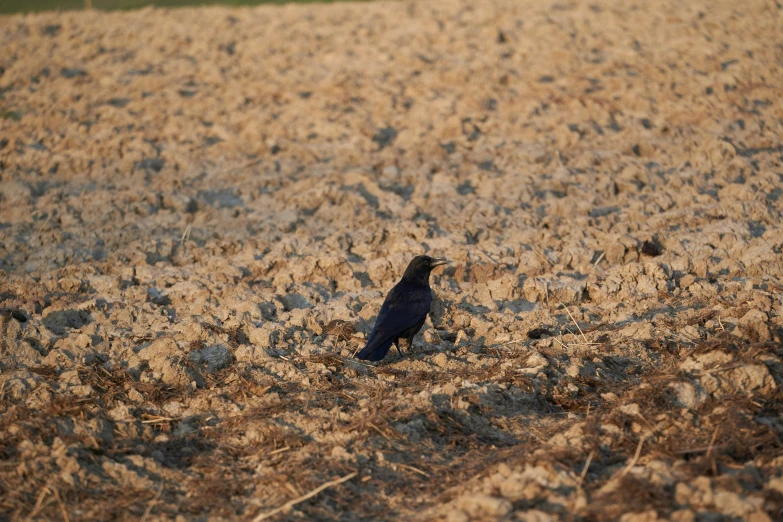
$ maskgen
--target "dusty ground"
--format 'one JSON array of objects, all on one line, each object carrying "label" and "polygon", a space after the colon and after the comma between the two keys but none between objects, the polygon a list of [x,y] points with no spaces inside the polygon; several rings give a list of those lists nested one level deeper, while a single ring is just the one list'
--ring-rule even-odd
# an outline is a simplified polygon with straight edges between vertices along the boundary
[{"label": "dusty ground", "polygon": [[[0,18],[0,312],[1,342],[0,519],[250,520],[340,477],[358,474],[275,516],[286,520],[554,520],[783,520],[783,348],[783,165],[783,10],[773,1],[571,3],[535,1],[421,2],[267,8],[49,14]],[[454,261],[432,277],[437,300],[410,358],[393,353],[376,367],[353,360],[384,298],[411,257],[424,251]]]}]

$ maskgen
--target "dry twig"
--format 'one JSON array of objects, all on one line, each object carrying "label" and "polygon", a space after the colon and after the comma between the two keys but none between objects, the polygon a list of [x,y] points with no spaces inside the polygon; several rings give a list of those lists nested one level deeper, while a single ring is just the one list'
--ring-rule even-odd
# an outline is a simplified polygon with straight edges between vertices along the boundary
[{"label": "dry twig", "polygon": [[148,505],[141,519],[141,522],[145,522],[151,512],[152,509],[160,496],[162,492],[163,486],[162,481],[155,495],[151,500]]},{"label": "dry twig", "polygon": [[430,475],[423,471],[419,469],[412,466],[400,463],[395,464],[399,466],[408,469],[424,476],[430,479]]},{"label": "dry twig", "polygon": [[717,425],[714,431],[710,442],[706,453],[706,457],[709,457],[713,448],[716,437],[718,432],[718,428]]},{"label": "dry twig", "polygon": [[626,475],[635,465],[640,455],[643,443],[646,437],[647,436],[642,436],[640,439],[634,456],[628,464],[623,470],[620,475],[621,478]]},{"label": "dry twig", "polygon": [[294,499],[271,511],[259,515],[253,519],[253,522],[257,522],[268,519],[277,514],[288,510],[295,505],[315,496],[326,489],[338,485],[351,479],[358,475],[358,472],[353,472],[343,477],[326,483],[325,483],[306,494]]},{"label": "dry twig", "polygon": [[595,452],[591,451],[587,458],[583,469],[581,473],[577,483],[577,487],[581,487],[582,484],[585,477],[587,473],[593,457]]},{"label": "dry twig", "polygon": [[575,320],[568,307],[564,304],[563,305],[563,306],[567,312],[573,323],[575,324],[585,343],[586,344],[591,344],[587,339],[584,333],[581,328]]}]

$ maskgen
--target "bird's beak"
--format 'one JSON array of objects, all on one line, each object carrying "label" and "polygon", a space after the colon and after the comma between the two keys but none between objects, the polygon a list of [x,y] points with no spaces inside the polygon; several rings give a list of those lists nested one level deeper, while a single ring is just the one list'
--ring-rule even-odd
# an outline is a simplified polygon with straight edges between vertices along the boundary
[{"label": "bird's beak", "polygon": [[431,267],[435,267],[447,264],[449,262],[447,259],[443,258],[437,258],[432,260]]}]

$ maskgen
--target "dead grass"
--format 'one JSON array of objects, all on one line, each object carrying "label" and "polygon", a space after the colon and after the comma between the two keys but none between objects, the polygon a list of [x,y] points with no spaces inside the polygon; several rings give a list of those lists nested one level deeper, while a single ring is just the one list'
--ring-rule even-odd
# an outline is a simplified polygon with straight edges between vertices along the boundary
[{"label": "dead grass", "polygon": [[596,495],[584,514],[586,520],[596,521],[611,520],[627,512],[640,512],[653,509],[660,513],[669,512],[675,504],[673,488],[668,488],[656,485],[644,479],[631,475],[625,475],[615,480],[615,485],[609,493]]},{"label": "dead grass", "polygon": [[[327,456],[331,450],[272,420],[290,409],[303,407],[302,398],[292,394],[279,403],[221,422],[213,428],[201,428],[199,435],[163,446],[170,465],[197,473],[185,488],[193,495],[182,504],[182,511],[195,515],[208,512],[228,517],[241,516],[246,509],[242,500],[253,493],[242,479],[245,459],[267,463],[277,471],[265,482],[271,490],[289,489],[284,483],[296,484],[293,489],[300,492],[324,482],[318,471],[324,464],[322,456],[308,467],[296,455],[305,447]],[[396,422],[414,420],[401,411],[380,410],[358,424],[336,425],[342,431],[359,433],[359,441],[407,457],[401,464],[423,471],[427,476],[401,468],[390,476],[387,465],[372,462],[367,469],[375,476],[383,476],[387,488],[394,484],[414,492],[443,491],[489,471],[499,462],[526,458],[538,448],[546,447],[547,433],[534,430],[521,451],[520,442],[479,433],[467,425],[460,414],[445,409],[423,416],[426,439],[414,446],[392,426]],[[781,451],[779,434],[751,422],[755,429],[748,430],[748,415],[780,415],[780,397],[763,402],[735,400],[704,429],[674,432],[665,437],[654,434],[646,444],[644,454],[672,459],[683,458],[683,450],[694,472],[708,472],[716,466],[724,466]],[[596,491],[608,478],[608,465],[629,462],[638,446],[638,437],[631,436],[630,427],[633,421],[610,411],[594,398],[597,393],[606,393],[607,387],[585,381],[588,392],[572,401],[578,405],[591,404],[590,422],[585,425],[585,442],[597,452],[584,484],[588,491]],[[666,511],[673,493],[631,475],[625,475],[613,493],[597,498],[585,519],[600,520],[601,513],[620,512],[630,501],[635,506]],[[626,442],[614,448],[611,457],[599,449],[599,424],[608,421],[620,422],[628,432]],[[666,393],[644,395],[643,407],[646,414],[660,414],[671,410]],[[122,396],[110,390],[127,381],[107,376],[100,372],[92,381],[109,402]],[[59,401],[53,404],[52,416],[72,416],[86,410],[85,402]],[[312,506],[306,503],[298,507],[312,516],[333,516],[346,495],[343,491],[337,504]],[[251,428],[264,434],[260,443],[236,445],[236,438]],[[581,467],[584,462],[584,454],[552,456],[569,467]],[[129,512],[140,514],[143,510],[125,494],[115,502],[114,509],[126,505]],[[615,388],[622,402],[639,401],[642,397],[629,388]],[[63,486],[59,491],[66,509],[79,497]],[[709,458],[705,456],[714,425],[727,427],[716,438]],[[9,508],[24,506],[34,501],[31,495],[12,496],[16,501]],[[41,513],[55,516],[59,509],[55,504],[47,504]],[[276,495],[263,505],[281,504],[290,499]],[[422,375],[414,375],[403,385],[417,387]],[[151,508],[151,514],[166,513],[164,504]],[[552,427],[550,433],[562,431],[567,424],[560,422]],[[422,455],[426,455],[430,464],[422,468],[417,465]],[[487,458],[486,447],[497,447],[492,453],[498,458]],[[141,496],[148,502],[154,497],[151,491]],[[339,364],[336,360],[320,359],[331,364]],[[441,494],[441,502],[453,497]],[[660,376],[643,376],[658,381]]]},{"label": "dead grass", "polygon": [[[592,461],[580,484],[594,499],[582,516],[589,521],[620,513],[628,506],[667,513],[671,508],[673,490],[654,485],[630,472],[617,477],[617,470],[655,458],[686,463],[693,474],[720,475],[721,471],[756,458],[769,461],[782,452],[780,424],[764,420],[783,417],[781,392],[769,397],[734,397],[707,401],[698,412],[700,423],[682,421],[666,384],[687,378],[677,370],[678,357],[668,351],[656,371],[640,368],[637,376],[629,376],[628,362],[607,363],[610,372],[602,378],[566,377],[533,393],[531,380],[502,367],[501,360],[477,372],[403,371],[390,365],[373,367],[366,378],[351,382],[344,377],[345,360],[333,354],[314,355],[291,363],[306,370],[308,364],[322,364],[332,370],[330,374],[311,373],[311,388],[307,392],[287,381],[261,375],[250,367],[216,374],[198,394],[208,394],[211,387],[237,403],[276,392],[278,399],[217,421],[189,420],[195,431],[183,436],[173,435],[180,421],[138,410],[139,419],[163,419],[148,425],[153,431],[137,435],[149,445],[142,455],[158,454],[167,468],[183,475],[182,484],[166,483],[159,503],[153,490],[130,493],[101,485],[101,495],[116,494],[110,513],[157,514],[171,513],[170,501],[180,492],[189,492],[180,502],[180,511],[196,516],[206,513],[230,518],[265,512],[307,493],[336,476],[353,470],[330,459],[333,443],[319,441],[284,420],[290,414],[314,408],[353,409],[356,394],[367,397],[375,408],[349,422],[323,421],[333,433],[350,434],[353,448],[358,445],[388,454],[385,462],[370,460],[363,471],[372,477],[359,489],[319,492],[317,503],[303,501],[294,508],[310,516],[337,516],[348,504],[376,491],[378,481],[401,494],[430,495],[442,502],[451,499],[470,480],[490,473],[498,463],[526,462],[537,450],[545,450],[553,460],[581,475],[589,452]],[[51,444],[55,436],[99,454],[78,453],[85,469],[94,469],[102,454],[118,460],[136,452],[132,440],[106,447],[87,436],[63,436],[57,419],[98,418],[115,404],[129,402],[128,391],[137,390],[151,406],[179,398],[186,391],[136,382],[124,369],[108,369],[98,361],[79,368],[80,380],[94,389],[96,397],[85,400],[70,396],[55,396],[47,410],[33,414],[20,405],[10,405],[2,417],[3,426],[22,426],[15,437],[3,439],[2,454],[7,461],[17,458],[17,444],[25,438]],[[503,384],[531,394],[532,413],[549,421],[524,425],[495,415],[492,407],[483,406],[479,395],[467,388],[455,395],[470,404],[467,410],[455,410],[447,403],[426,411],[409,404],[388,405],[388,392],[398,388],[413,393],[450,382],[456,378]],[[5,511],[28,513],[44,485],[39,478],[22,479],[0,472]],[[733,354],[734,361],[755,362],[765,354],[779,354],[778,345],[755,344],[723,335],[693,348],[693,355],[718,350]],[[62,508],[55,499],[42,503],[40,516],[59,516],[63,508],[70,513],[78,503],[88,509],[104,505],[97,499],[87,500],[78,489],[57,483]],[[582,424],[582,447],[554,449],[547,445],[553,436],[568,429],[575,421]],[[623,435],[610,448],[602,445],[602,424],[619,425]],[[418,422],[423,428],[416,443],[394,426]],[[54,369],[36,366],[30,370],[48,380],[57,378]],[[248,482],[261,464],[274,471],[260,481]],[[640,415],[624,413],[616,405],[637,403]],[[246,500],[261,491],[271,492],[258,498],[258,508],[249,509]],[[619,482],[608,494],[597,493],[611,479]],[[150,443],[156,434],[168,434],[168,442]],[[609,402],[603,397],[611,393],[618,398]],[[512,431],[525,434],[524,439],[511,435]]]}]

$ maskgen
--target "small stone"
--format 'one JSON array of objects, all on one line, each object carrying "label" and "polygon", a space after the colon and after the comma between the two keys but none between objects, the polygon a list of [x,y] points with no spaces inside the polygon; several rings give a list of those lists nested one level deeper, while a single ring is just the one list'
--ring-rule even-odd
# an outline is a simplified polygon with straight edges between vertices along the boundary
[{"label": "small stone", "polygon": [[693,284],[694,284],[696,280],[695,276],[691,274],[688,274],[679,279],[679,286],[684,289],[690,288],[689,287]]},{"label": "small stone", "polygon": [[672,389],[676,395],[676,402],[681,406],[691,409],[696,409],[704,403],[708,397],[707,393],[703,390],[701,386],[695,385],[689,382],[676,382],[668,384],[668,387]]},{"label": "small stone", "polygon": [[433,345],[440,345],[441,340],[437,332],[434,328],[429,328],[424,332],[423,336],[426,343]]},{"label": "small stone", "polygon": [[452,383],[446,383],[441,389],[441,393],[446,394],[444,395],[452,396],[456,394],[458,390],[456,386]]},{"label": "small stone", "polygon": [[768,319],[767,314],[759,310],[752,309],[748,311],[739,321],[740,331],[743,332],[748,339],[754,342],[767,342],[771,338],[769,329],[767,325]]},{"label": "small stone", "polygon": [[764,501],[759,497],[742,496],[732,491],[721,490],[715,493],[714,502],[716,509],[721,513],[738,517],[744,517],[759,509]]},{"label": "small stone", "polygon": [[484,494],[467,494],[459,499],[457,502],[458,507],[472,516],[488,516],[501,517],[506,515],[512,511],[512,505],[508,500]]},{"label": "small stone", "polygon": [[693,511],[686,509],[683,509],[672,512],[670,516],[672,522],[695,522],[695,514]]},{"label": "small stone", "polygon": [[523,512],[515,512],[515,519],[521,522],[555,522],[561,519],[560,518],[550,513],[534,509]]},{"label": "small stone", "polygon": [[636,403],[630,403],[620,406],[619,410],[627,415],[636,416],[640,415],[640,406]]},{"label": "small stone", "polygon": [[331,456],[336,459],[343,460],[348,460],[351,456],[345,448],[341,446],[335,446],[331,452]]},{"label": "small stone", "polygon": [[445,353],[438,353],[438,354],[434,356],[432,360],[434,364],[442,368],[446,367],[448,363],[448,358]]},{"label": "small stone", "polygon": [[128,391],[128,398],[132,401],[136,403],[139,403],[144,401],[144,397],[136,389],[132,389]]},{"label": "small stone", "polygon": [[774,490],[783,495],[783,477],[776,477],[770,479],[767,484],[767,488]]},{"label": "small stone", "polygon": [[711,373],[703,376],[700,381],[705,390],[717,397],[736,394],[749,395],[769,395],[778,388],[766,365],[757,364],[755,365],[745,365],[722,372],[718,375]]},{"label": "small stone", "polygon": [[660,519],[658,519],[657,512],[654,510],[648,510],[643,512],[637,513],[627,513],[621,516],[620,522],[655,522]]},{"label": "small stone", "polygon": [[690,482],[681,482],[676,485],[675,490],[675,500],[678,505],[686,506],[690,506],[694,508],[699,508],[708,506],[713,503],[713,491],[711,482],[708,477],[700,476]]}]

